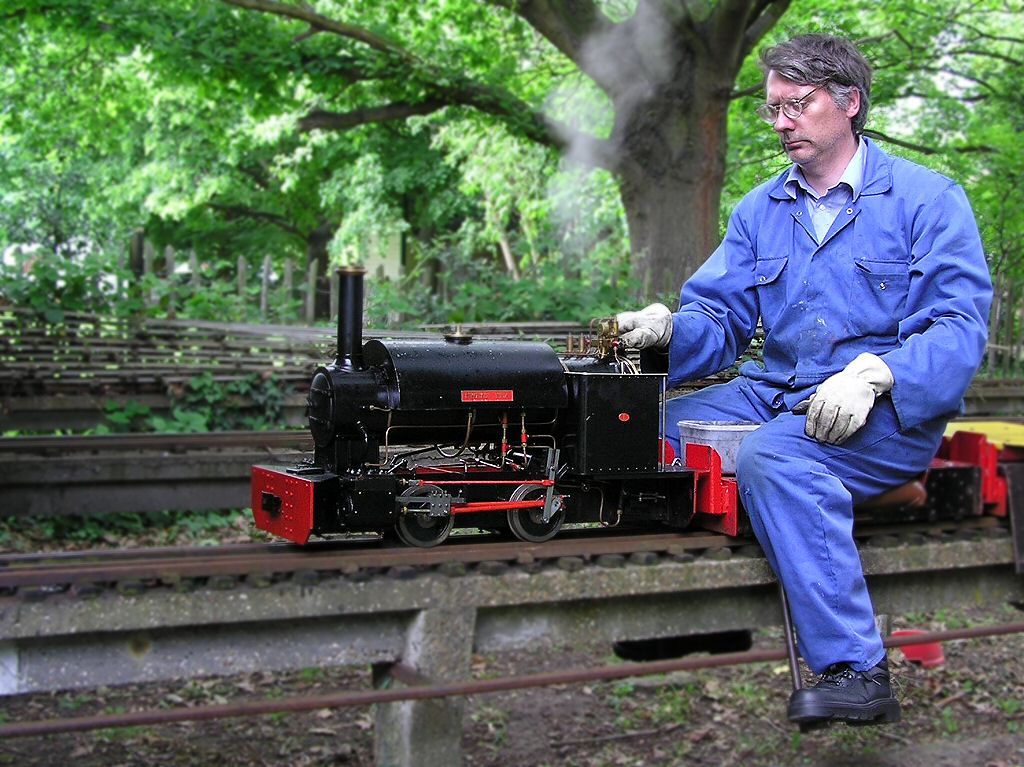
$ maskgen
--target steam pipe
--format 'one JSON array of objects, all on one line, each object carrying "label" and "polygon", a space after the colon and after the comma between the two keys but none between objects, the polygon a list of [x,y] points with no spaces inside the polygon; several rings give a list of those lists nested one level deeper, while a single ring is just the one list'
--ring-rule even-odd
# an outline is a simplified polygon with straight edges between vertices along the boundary
[{"label": "steam pipe", "polygon": [[339,299],[336,367],[350,370],[361,370],[365,368],[362,352],[363,293],[365,269],[358,267],[345,267],[337,270],[339,281]]}]

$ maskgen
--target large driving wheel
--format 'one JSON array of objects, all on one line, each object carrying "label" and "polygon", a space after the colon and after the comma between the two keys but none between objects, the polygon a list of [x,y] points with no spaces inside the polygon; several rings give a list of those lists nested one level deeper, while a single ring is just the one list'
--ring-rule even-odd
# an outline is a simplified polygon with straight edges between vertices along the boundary
[{"label": "large driving wheel", "polygon": [[[526,542],[541,542],[549,540],[559,532],[565,519],[565,509],[561,498],[556,495],[553,500],[556,507],[554,513],[546,523],[543,518],[544,510],[542,506],[522,509],[508,509],[507,514],[508,525],[515,537]],[[536,485],[520,485],[509,499],[513,501],[543,499],[548,488]]]},{"label": "large driving wheel", "polygon": [[[429,506],[422,501],[417,504],[416,499],[444,493],[441,489],[434,485],[418,485],[402,493],[401,497],[409,509],[400,514],[395,530],[400,540],[407,545],[424,548],[434,547],[445,541],[453,528],[454,517],[450,513],[444,516],[433,516],[429,514]],[[423,508],[423,511],[416,511],[415,508]]]}]

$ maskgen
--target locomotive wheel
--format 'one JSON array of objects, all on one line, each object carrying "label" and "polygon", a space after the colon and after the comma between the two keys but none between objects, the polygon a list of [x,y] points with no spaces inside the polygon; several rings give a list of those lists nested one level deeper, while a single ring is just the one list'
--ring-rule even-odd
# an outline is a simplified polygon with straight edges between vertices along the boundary
[{"label": "locomotive wheel", "polygon": [[[538,543],[549,540],[559,532],[565,519],[565,508],[560,499],[556,498],[557,510],[546,523],[543,519],[543,508],[509,509],[507,513],[508,525],[515,537],[522,541]],[[545,487],[533,485],[521,485],[510,497],[511,501],[534,500],[545,497],[547,491]]]},{"label": "locomotive wheel", "polygon": [[[400,515],[394,530],[398,537],[405,545],[424,548],[434,547],[445,541],[453,528],[454,516],[450,514],[446,516],[432,516],[425,512],[408,512]],[[419,485],[401,494],[401,498],[411,499],[441,492],[437,486],[431,485]]]}]

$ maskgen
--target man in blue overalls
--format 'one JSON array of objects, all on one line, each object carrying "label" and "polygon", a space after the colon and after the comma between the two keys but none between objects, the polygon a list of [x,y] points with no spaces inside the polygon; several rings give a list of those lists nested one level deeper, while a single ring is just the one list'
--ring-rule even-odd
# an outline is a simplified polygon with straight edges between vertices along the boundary
[{"label": "man in blue overalls", "polygon": [[[788,717],[794,721],[897,722],[900,714],[852,532],[853,506],[917,475],[927,467],[982,358],[992,287],[976,224],[963,190],[947,177],[886,153],[862,134],[868,110],[872,69],[849,41],[825,35],[804,35],[762,53],[767,99],[756,113],[773,126],[793,166],[745,196],[731,215],[724,241],[682,289],[677,312],[659,304],[617,315],[624,345],[668,352],[670,387],[729,367],[749,345],[759,321],[764,330],[763,365],[747,361],[735,380],[668,401],[668,424],[683,420],[762,422],[741,444],[736,469],[740,498],[769,562],[788,595],[803,657],[821,681],[792,695]],[[678,435],[666,435],[678,450]]]}]

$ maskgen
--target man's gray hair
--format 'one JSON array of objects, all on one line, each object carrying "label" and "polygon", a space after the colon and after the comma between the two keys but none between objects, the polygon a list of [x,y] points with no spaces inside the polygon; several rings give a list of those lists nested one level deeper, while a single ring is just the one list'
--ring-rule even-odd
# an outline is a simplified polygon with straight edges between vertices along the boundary
[{"label": "man's gray hair", "polygon": [[823,34],[805,34],[761,51],[760,66],[765,73],[772,71],[797,84],[822,86],[826,88],[838,108],[845,110],[850,104],[852,90],[860,91],[860,110],[852,119],[853,134],[860,134],[866,122],[869,105],[872,74],[871,66],[856,46],[847,39]]}]

